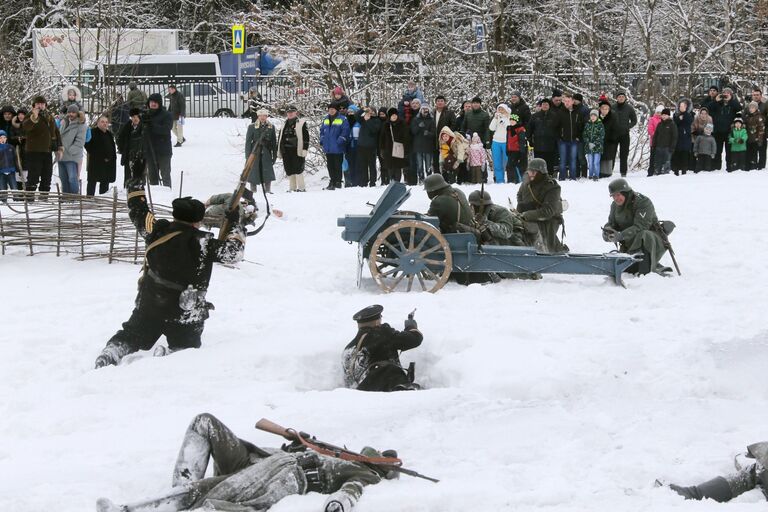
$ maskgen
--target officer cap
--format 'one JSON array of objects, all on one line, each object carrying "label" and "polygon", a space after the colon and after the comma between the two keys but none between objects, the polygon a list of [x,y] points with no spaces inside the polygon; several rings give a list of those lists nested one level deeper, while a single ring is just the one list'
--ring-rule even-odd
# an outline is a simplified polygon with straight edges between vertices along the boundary
[{"label": "officer cap", "polygon": [[471,205],[476,206],[484,205],[488,206],[493,204],[490,194],[486,191],[482,191],[482,197],[480,191],[473,191],[469,196],[468,200]]},{"label": "officer cap", "polygon": [[298,110],[298,108],[294,105],[290,105],[286,108],[286,112],[297,112]]},{"label": "officer cap", "polygon": [[424,180],[424,188],[426,192],[433,192],[438,191],[450,186],[445,180],[441,174],[433,174],[428,176]]},{"label": "officer cap", "polygon": [[201,222],[205,214],[205,205],[200,201],[188,196],[183,198],[178,198],[172,201],[172,206],[173,210],[172,212],[174,219],[190,223]]},{"label": "officer cap", "polygon": [[527,170],[531,171],[535,171],[544,174],[548,174],[547,165],[545,160],[540,158],[534,158],[530,160],[528,165]]},{"label": "officer cap", "polygon": [[371,305],[359,311],[353,315],[353,320],[359,323],[363,323],[372,321],[376,320],[380,318],[383,311],[383,306],[379,305]]},{"label": "officer cap", "polygon": [[619,192],[623,193],[627,193],[632,191],[632,190],[626,179],[622,178],[618,178],[610,182],[609,187],[609,194],[613,195],[614,194]]}]

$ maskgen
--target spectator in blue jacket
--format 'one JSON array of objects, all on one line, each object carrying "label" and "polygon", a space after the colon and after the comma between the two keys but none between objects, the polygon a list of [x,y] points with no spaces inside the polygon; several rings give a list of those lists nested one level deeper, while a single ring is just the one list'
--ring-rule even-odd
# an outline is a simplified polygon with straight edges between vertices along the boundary
[{"label": "spectator in blue jacket", "polygon": [[351,129],[346,117],[338,114],[337,103],[330,103],[327,108],[328,114],[321,123],[320,132],[320,141],[327,160],[327,167],[330,181],[325,190],[334,190],[342,187],[342,168],[344,156],[349,138]]}]

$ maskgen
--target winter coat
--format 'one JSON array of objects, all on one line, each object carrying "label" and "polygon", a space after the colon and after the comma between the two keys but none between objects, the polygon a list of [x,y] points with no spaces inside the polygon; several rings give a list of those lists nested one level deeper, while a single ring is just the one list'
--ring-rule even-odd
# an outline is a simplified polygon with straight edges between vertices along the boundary
[{"label": "winter coat", "polygon": [[733,127],[728,138],[728,142],[730,146],[731,152],[742,152],[746,151],[747,147],[747,143],[748,135],[746,128],[737,128]]},{"label": "winter coat", "polygon": [[435,138],[435,147],[439,147],[439,140],[438,136],[444,127],[448,127],[452,131],[456,123],[456,117],[454,113],[447,107],[440,113],[439,120],[437,111],[433,112],[433,117],[436,121]]},{"label": "winter coat", "polygon": [[399,332],[386,323],[381,325],[364,327],[360,328],[356,336],[345,348],[342,354],[342,365],[346,387],[366,391],[379,391],[383,392],[392,391],[396,385],[408,383],[406,372],[402,367],[399,357],[399,352],[417,348],[421,343],[424,337],[416,328]]},{"label": "winter coat", "polygon": [[[390,119],[385,122],[379,134],[379,153],[384,168],[389,169],[401,169],[407,167],[409,158],[408,149],[410,146],[410,129],[400,117],[393,123]],[[404,145],[404,158],[396,158],[392,156],[393,142],[398,142]]]},{"label": "winter coat", "polygon": [[178,121],[182,117],[186,117],[186,102],[185,98],[182,93],[178,91],[169,94],[165,97],[169,98],[168,111],[171,114],[174,121]]},{"label": "winter coat", "polygon": [[652,143],[656,128],[661,121],[661,115],[655,113],[649,118],[647,126],[647,131],[650,137],[651,143]]},{"label": "winter coat", "polygon": [[153,151],[155,157],[160,156],[172,156],[171,131],[173,124],[172,115],[161,105],[156,109],[152,109],[148,108],[145,114],[148,114],[148,122],[142,119],[143,128],[147,133],[145,134],[143,152],[147,160],[152,159]]},{"label": "winter coat", "polygon": [[542,110],[532,115],[530,125],[527,129],[534,151],[547,152],[554,152],[558,150],[558,130],[557,115],[555,111],[551,109],[546,111]]},{"label": "winter coat", "polygon": [[[246,135],[245,148],[245,154],[246,160],[253,153],[257,151],[259,152],[253,163],[249,174],[248,181],[253,185],[261,185],[275,180],[274,168],[274,164],[277,158],[277,137],[274,125],[268,121],[262,124],[258,121],[249,125]],[[257,147],[258,141],[262,142]]]},{"label": "winter coat", "polygon": [[713,158],[715,157],[717,147],[717,143],[714,137],[711,135],[704,134],[697,136],[693,144],[693,151],[696,156],[701,155],[708,155]]},{"label": "winter coat", "polygon": [[127,94],[126,101],[129,105],[130,108],[136,108],[142,110],[145,108],[147,101],[147,95],[141,90],[137,88],[134,88],[129,90]]},{"label": "winter coat", "polygon": [[346,109],[353,103],[346,94],[342,94],[340,98],[336,99],[333,95],[330,103],[335,105],[337,108],[337,110]]},{"label": "winter coat", "polygon": [[9,174],[15,172],[17,168],[17,163],[15,149],[11,144],[6,143],[4,144],[0,144],[0,174]]},{"label": "winter coat", "polygon": [[694,117],[690,110],[686,110],[685,112],[675,112],[673,119],[677,129],[677,143],[675,149],[679,151],[690,152],[692,145],[692,126]]},{"label": "winter coat", "polygon": [[666,120],[662,120],[657,126],[654,134],[652,146],[656,148],[666,148],[673,151],[677,146],[678,134],[676,125],[671,118]]},{"label": "winter coat", "polygon": [[719,101],[710,101],[706,105],[712,117],[714,127],[713,134],[725,134],[729,133],[734,120],[741,109],[741,104],[733,97],[728,103],[724,99]]},{"label": "winter coat", "polygon": [[345,153],[351,134],[351,128],[345,116],[336,114],[333,118],[326,116],[322,122],[320,128],[320,140],[323,151],[327,154],[341,154]]},{"label": "winter coat", "polygon": [[754,113],[747,112],[744,116],[744,124],[748,134],[748,142],[754,144],[762,145],[765,137],[765,121],[763,116],[759,110]]},{"label": "winter coat", "polygon": [[652,231],[651,227],[658,222],[654,207],[650,199],[639,193],[633,191],[626,193],[626,200],[621,207],[612,201],[608,222],[605,226],[620,232],[622,236],[621,247],[622,252],[629,253],[644,252],[649,254],[651,262],[651,270],[656,269],[659,261],[666,251],[661,237],[656,231]]},{"label": "winter coat", "polygon": [[602,121],[598,118],[595,122],[589,121],[585,126],[582,135],[582,140],[584,144],[584,150],[586,154],[602,154],[604,149],[605,135],[605,129]]},{"label": "winter coat", "polygon": [[487,112],[481,109],[472,109],[465,113],[463,126],[460,131],[469,134],[478,133],[486,148],[490,148],[490,134],[489,130],[490,122],[490,117]]},{"label": "winter coat", "polygon": [[611,111],[614,115],[616,119],[616,134],[618,138],[620,138],[628,134],[633,127],[637,124],[637,116],[634,108],[626,101],[622,103],[615,102],[612,106]]},{"label": "winter coat", "polygon": [[697,115],[696,115],[692,124],[691,131],[694,142],[699,135],[704,135],[704,130],[707,124],[712,124],[712,119],[707,110],[705,109],[700,109]]},{"label": "winter coat", "polygon": [[300,174],[304,171],[305,158],[308,153],[309,145],[309,132],[307,126],[306,121],[302,119],[296,118],[292,120],[286,120],[280,132],[277,145],[278,151],[278,157],[282,158],[285,172],[288,176]]},{"label": "winter coat", "polygon": [[458,224],[472,225],[473,217],[473,213],[464,193],[460,190],[449,186],[442,189],[431,200],[430,206],[427,215],[430,216],[438,217],[440,230],[443,233],[454,233],[458,231]]},{"label": "winter coat", "polygon": [[491,121],[489,127],[489,131],[491,135],[491,140],[494,142],[506,142],[507,134],[507,128],[510,124],[510,120],[509,115],[503,114],[505,115],[495,115]]},{"label": "winter coat", "polygon": [[75,120],[71,121],[68,117],[62,120],[60,128],[61,139],[64,150],[63,154],[59,160],[62,161],[81,162],[83,159],[83,154],[87,129],[87,125],[85,124],[84,115],[80,114]]},{"label": "winter coat", "polygon": [[358,141],[359,148],[377,148],[378,146],[379,135],[383,123],[380,118],[375,115],[372,115],[369,120],[366,121],[362,112],[359,116],[360,129]]},{"label": "winter coat", "polygon": [[32,113],[22,122],[23,134],[26,138],[25,152],[29,153],[31,152],[40,153],[49,153],[62,147],[60,132],[55,123],[54,119],[48,111],[42,111],[37,117]]},{"label": "winter coat", "polygon": [[511,125],[507,127],[507,131],[506,150],[508,153],[517,152],[527,153],[527,147],[526,130],[523,124],[517,124],[513,126]]},{"label": "winter coat", "polygon": [[481,167],[485,164],[487,157],[485,148],[478,134],[474,133],[472,138],[472,142],[469,147],[469,158],[468,162],[470,167]]},{"label": "winter coat", "polygon": [[[441,142],[439,156],[441,163],[445,158],[445,153],[449,153],[456,163],[456,167],[460,163],[467,161],[470,143],[464,136],[459,133],[456,133],[446,126],[441,131],[438,141],[444,133],[450,137],[447,145]],[[447,151],[443,150],[447,147]]]},{"label": "winter coat", "polygon": [[558,240],[557,235],[558,230],[563,221],[562,215],[561,186],[550,176],[538,173],[533,180],[526,174],[517,194],[517,210],[521,215],[524,221],[535,224],[542,238],[544,249],[548,252],[559,252],[567,248]]},{"label": "winter coat", "polygon": [[412,151],[416,153],[427,153],[432,154],[435,148],[434,143],[436,137],[434,120],[430,114],[423,116],[420,112],[411,122],[410,126],[411,136]]},{"label": "winter coat", "polygon": [[[61,114],[66,114],[69,106],[74,105],[78,108],[78,112],[83,112],[82,94],[80,90],[77,86],[72,85],[68,85],[63,88],[60,94],[61,101],[61,105],[59,110]],[[69,92],[72,91],[75,93],[75,99],[70,101],[69,96]]]},{"label": "winter coat", "polygon": [[584,125],[583,118],[579,111],[575,108],[569,110],[566,108],[557,111],[556,117],[557,121],[558,139],[567,142],[571,142],[578,141],[581,137]]},{"label": "winter coat", "polygon": [[609,111],[605,117],[599,117],[604,127],[604,143],[601,160],[610,161],[615,160],[620,138],[616,124],[616,119],[612,111]]},{"label": "winter coat", "polygon": [[531,118],[531,111],[528,105],[521,98],[517,103],[509,102],[507,104],[511,110],[511,114],[517,114],[519,119],[518,124],[522,125],[527,126]]},{"label": "winter coat", "polygon": [[92,136],[89,142],[85,143],[85,148],[88,153],[87,168],[87,177],[88,181],[108,182],[111,183],[116,180],[116,168],[117,160],[115,144],[113,134],[109,131],[103,131],[97,127],[92,130]]},{"label": "winter coat", "polygon": [[142,136],[143,126],[141,122],[134,128],[130,121],[123,125],[118,133],[117,142],[117,148],[121,155],[120,165],[128,165],[131,160],[143,160],[143,140]]},{"label": "winter coat", "polygon": [[514,215],[509,209],[499,205],[492,204],[484,207],[483,218],[477,220],[480,226],[487,229],[492,238],[490,243],[494,245],[504,245],[521,246],[525,245],[523,238],[523,222],[520,216]]}]

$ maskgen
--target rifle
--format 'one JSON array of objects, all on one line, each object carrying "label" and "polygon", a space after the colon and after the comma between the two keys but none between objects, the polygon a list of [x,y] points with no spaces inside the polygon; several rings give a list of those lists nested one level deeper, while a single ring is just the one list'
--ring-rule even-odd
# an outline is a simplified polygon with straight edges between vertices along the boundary
[{"label": "rifle", "polygon": [[327,443],[320,441],[306,433],[283,427],[262,417],[256,424],[256,428],[282,437],[290,441],[299,443],[305,447],[326,456],[337,458],[344,460],[366,464],[384,471],[393,471],[437,483],[439,480],[402,467],[402,460],[396,457],[370,457]]},{"label": "rifle", "polygon": [[675,254],[668,237],[668,233],[664,226],[664,223],[669,222],[671,223],[670,233],[674,226],[675,225],[669,221],[663,221],[665,222],[658,221],[652,225],[652,229],[656,231],[660,236],[662,240],[664,246],[668,251],[672,259],[675,269],[679,276],[681,276],[681,272],[679,268],[678,264],[676,260]]},{"label": "rifle", "polygon": [[[232,195],[225,211],[225,215],[220,228],[218,239],[221,241],[225,240],[231,229],[231,224],[227,217],[228,213],[239,207],[241,199],[243,195],[251,169],[256,158],[260,158],[260,147],[262,142],[263,134],[262,134],[247,159],[244,167],[241,172],[237,187]],[[266,192],[264,192],[266,204],[267,213],[260,227],[252,232],[248,233],[248,236],[257,234],[263,228],[270,213],[269,203],[266,196]]]}]

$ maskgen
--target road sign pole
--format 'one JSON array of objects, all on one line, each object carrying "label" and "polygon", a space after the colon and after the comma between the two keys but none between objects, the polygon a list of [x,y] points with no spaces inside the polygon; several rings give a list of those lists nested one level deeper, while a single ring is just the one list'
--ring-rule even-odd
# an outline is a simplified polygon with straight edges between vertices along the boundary
[{"label": "road sign pole", "polygon": [[243,92],[242,88],[242,84],[241,67],[242,54],[237,54],[237,91],[239,95]]},{"label": "road sign pole", "polygon": [[233,54],[237,55],[237,94],[242,94],[242,82],[241,69],[242,55],[245,49],[245,27],[242,25],[232,25],[232,35],[233,39],[232,50]]}]

